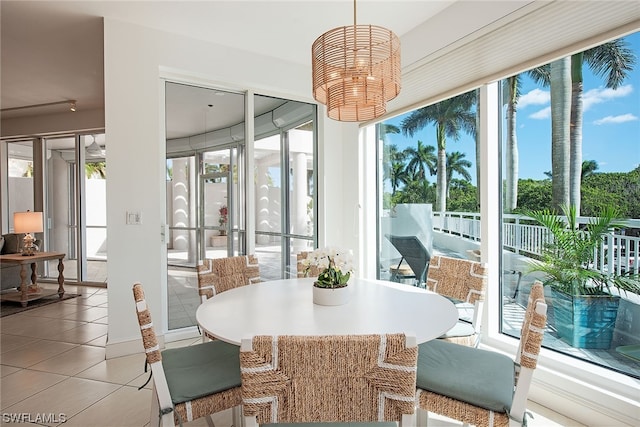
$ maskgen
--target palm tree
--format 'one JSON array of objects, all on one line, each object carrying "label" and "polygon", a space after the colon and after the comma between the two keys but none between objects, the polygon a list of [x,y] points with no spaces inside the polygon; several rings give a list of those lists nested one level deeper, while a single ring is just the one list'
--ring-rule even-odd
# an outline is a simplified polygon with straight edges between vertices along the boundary
[{"label": "palm tree", "polygon": [[392,196],[396,192],[400,184],[406,183],[405,162],[405,153],[398,150],[397,145],[393,144],[385,145],[383,147],[383,180],[390,180],[392,188]]},{"label": "palm tree", "polygon": [[570,202],[580,214],[581,181],[583,174],[582,149],[583,95],[584,91],[583,82],[583,65],[585,61],[596,76],[605,77],[605,88],[617,89],[623,82],[633,68],[636,59],[633,51],[628,46],[624,39],[617,39],[576,54],[571,57],[571,100],[570,145]]},{"label": "palm tree", "polygon": [[506,162],[506,179],[505,210],[508,213],[512,212],[517,206],[518,176],[519,174],[519,160],[516,130],[516,118],[517,104],[520,96],[521,80],[520,75],[515,75],[504,80],[503,91],[507,106],[507,125],[506,123],[507,131],[506,154],[505,164]]},{"label": "palm tree", "polygon": [[419,140],[417,142],[417,148],[409,147],[404,150],[404,154],[409,161],[407,165],[407,169],[412,171],[415,176],[426,180],[426,173],[428,169],[430,175],[434,175],[436,172],[437,157],[435,153],[435,147],[428,145],[423,145],[423,141]]},{"label": "palm tree", "polygon": [[586,160],[582,162],[581,175],[581,180],[584,180],[585,177],[592,175],[596,172],[595,171],[599,169],[599,166],[595,160]]},{"label": "palm tree", "polygon": [[[566,88],[571,81],[571,92],[570,113],[563,125],[558,122],[558,126],[563,128],[562,134],[569,133],[565,143],[568,147],[568,157],[567,176],[561,185],[554,184],[554,207],[559,209],[558,200],[563,200],[576,207],[579,215],[580,211],[581,177],[582,173],[582,121],[583,109],[582,105],[583,91],[583,79],[582,70],[585,62],[596,76],[606,77],[605,87],[613,89],[618,88],[631,71],[636,60],[633,50],[629,49],[627,42],[623,39],[617,39],[573,55],[570,60],[571,64],[571,69],[564,82],[556,81],[556,85],[560,84],[563,97],[554,96],[555,89],[550,77],[550,66],[543,66],[529,72],[530,76],[537,82],[545,86],[551,86],[552,134],[554,111],[559,116],[557,110],[566,108]],[[558,102],[562,102],[563,106],[559,106]]]},{"label": "palm tree", "polygon": [[400,129],[395,125],[388,123],[380,123],[379,128],[379,134],[381,139],[385,140],[387,134],[398,134],[400,133]]},{"label": "palm tree", "polygon": [[457,141],[460,136],[460,132],[464,130],[475,138],[476,130],[476,116],[473,110],[476,100],[476,91],[471,91],[419,109],[414,111],[402,121],[401,126],[402,130],[405,135],[413,136],[419,130],[430,124],[435,124],[437,147],[438,151],[437,156],[436,209],[441,212],[446,210],[446,147],[447,137]]},{"label": "palm tree", "polygon": [[570,127],[569,129],[571,106],[571,90],[570,83],[571,79],[570,66],[571,62],[569,56],[556,60],[550,64],[551,127],[552,133],[551,149],[552,153],[552,209],[559,212],[562,206],[570,205],[569,193],[570,151],[569,143],[570,137]]},{"label": "palm tree", "polygon": [[87,179],[95,178],[106,179],[106,162],[102,161],[100,162],[95,162],[85,163],[85,174]]},{"label": "palm tree", "polygon": [[457,152],[447,153],[447,178],[446,182],[447,186],[446,193],[448,199],[450,185],[452,178],[454,172],[462,176],[466,181],[471,181],[471,176],[467,169],[471,167],[472,163],[468,160],[463,157],[467,156],[463,153],[456,151]]},{"label": "palm tree", "polygon": [[408,175],[404,163],[396,161],[392,161],[389,170],[389,176],[388,178],[390,181],[392,189],[392,196],[395,194],[400,184],[406,184],[408,181]]},{"label": "palm tree", "polygon": [[[518,190],[519,168],[519,158],[516,129],[517,104],[521,95],[521,87],[522,75],[519,74],[508,78],[503,81],[503,103],[507,105],[507,130],[506,155],[506,177],[505,210],[511,213],[517,206]],[[549,65],[535,68],[525,73],[537,83],[548,87],[549,81]]]}]

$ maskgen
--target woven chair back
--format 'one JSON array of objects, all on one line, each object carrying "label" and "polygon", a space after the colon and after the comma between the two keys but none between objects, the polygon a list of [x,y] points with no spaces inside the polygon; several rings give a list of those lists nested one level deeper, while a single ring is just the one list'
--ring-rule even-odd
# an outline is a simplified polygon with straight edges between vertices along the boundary
[{"label": "woven chair back", "polygon": [[304,266],[304,260],[306,260],[310,252],[301,252],[297,254],[297,278],[312,277],[318,277],[320,273],[320,269],[316,266]]},{"label": "woven chair back", "polygon": [[257,257],[252,255],[210,259],[204,259],[202,263],[197,266],[198,288],[200,296],[204,296],[208,299],[222,292],[238,287],[260,282],[260,271]]},{"label": "woven chair back", "polygon": [[144,289],[140,283],[136,283],[133,287],[133,293],[135,302],[137,317],[140,328],[147,361],[150,364],[161,361],[162,357],[160,351],[157,339],[153,325],[150,312],[145,299]]},{"label": "woven chair back", "polygon": [[485,264],[478,262],[462,259],[434,255],[431,260],[428,272],[427,283],[427,289],[431,290],[441,295],[474,304],[477,300],[484,301],[487,282],[487,268]]},{"label": "woven chair back", "polygon": [[546,304],[543,285],[541,281],[535,281],[531,288],[522,328],[521,333],[521,338],[518,353],[516,356],[516,362],[525,367],[532,369],[536,369],[538,355],[540,351],[546,325],[547,316],[545,309],[545,314],[540,314],[536,309],[538,304]]},{"label": "woven chair back", "polygon": [[404,333],[383,335],[333,336],[255,336],[250,343],[251,350],[245,350],[245,342],[241,348],[240,359],[244,415],[257,417],[258,424],[280,422],[286,423],[309,422],[361,422],[402,421],[402,414],[414,414],[417,350],[417,346],[407,346]]}]

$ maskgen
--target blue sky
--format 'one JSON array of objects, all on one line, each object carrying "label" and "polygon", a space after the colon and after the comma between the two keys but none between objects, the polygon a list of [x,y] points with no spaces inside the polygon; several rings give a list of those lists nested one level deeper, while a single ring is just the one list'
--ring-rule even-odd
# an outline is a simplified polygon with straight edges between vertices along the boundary
[{"label": "blue sky", "polygon": [[[584,74],[583,160],[595,160],[599,166],[598,172],[628,172],[636,168],[640,163],[640,32],[624,38],[636,54],[636,63],[633,70],[621,86],[615,90],[604,88],[604,78],[595,77],[585,65]],[[549,88],[539,87],[526,77],[523,81],[522,94],[518,105],[517,122],[517,134],[520,163],[519,168],[519,178],[545,179],[544,171],[551,171],[551,129]],[[412,138],[391,134],[387,136],[389,143],[397,144],[399,151],[409,146],[416,146],[418,139],[425,144],[436,146],[434,126],[429,126],[415,134]],[[462,135],[459,141],[447,140],[447,152],[459,151],[465,154],[467,160],[475,163],[475,144],[472,138]],[[386,121],[398,126],[404,116],[400,116]],[[471,168],[470,172],[475,185],[475,174]],[[428,179],[435,183],[435,176]]]}]

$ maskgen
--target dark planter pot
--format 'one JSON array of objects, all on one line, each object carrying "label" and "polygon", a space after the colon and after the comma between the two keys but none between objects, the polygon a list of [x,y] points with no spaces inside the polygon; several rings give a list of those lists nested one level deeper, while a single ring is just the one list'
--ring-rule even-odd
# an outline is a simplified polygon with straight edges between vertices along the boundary
[{"label": "dark planter pot", "polygon": [[573,296],[556,290],[552,288],[551,293],[553,300],[553,308],[555,328],[559,336],[573,347],[577,348],[600,349],[610,349],[616,321],[617,313],[621,297],[606,294],[598,295]]}]

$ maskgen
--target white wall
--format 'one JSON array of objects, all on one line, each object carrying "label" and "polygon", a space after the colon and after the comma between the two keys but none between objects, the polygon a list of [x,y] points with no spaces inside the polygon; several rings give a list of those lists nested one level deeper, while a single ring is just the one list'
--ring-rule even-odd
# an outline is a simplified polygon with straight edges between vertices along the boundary
[{"label": "white wall", "polygon": [[[311,102],[310,68],[239,51],[117,21],[105,19],[105,112],[106,138],[109,142],[109,178],[107,184],[107,212],[109,251],[108,275],[109,319],[107,358],[140,350],[138,346],[131,346],[140,336],[134,312],[131,288],[134,282],[142,282],[154,317],[154,325],[159,333],[166,331],[166,248],[160,237],[165,218],[165,158],[163,94],[162,77],[181,75],[194,82],[238,89],[249,89],[257,93]],[[332,193],[320,207],[324,210],[319,223],[332,223],[331,230],[320,229],[321,239],[337,245],[356,247],[357,237],[354,233],[342,233],[344,220],[353,223],[353,200],[357,200],[357,181],[350,173],[343,177],[343,164],[357,164],[357,124],[346,125],[320,118],[320,141],[328,141],[319,147],[319,179],[324,182],[319,189],[328,188]],[[141,212],[142,225],[125,225],[126,211]],[[322,160],[331,156],[330,169],[325,173]],[[345,209],[340,205],[349,202]]]},{"label": "white wall", "polygon": [[318,208],[319,246],[335,246],[350,248],[354,251],[354,259],[358,260],[358,230],[359,212],[357,208],[358,200],[358,185],[360,178],[358,166],[358,125],[354,123],[341,123],[327,118],[325,109],[321,108],[319,112],[319,138],[318,159],[319,163],[318,178]]}]

